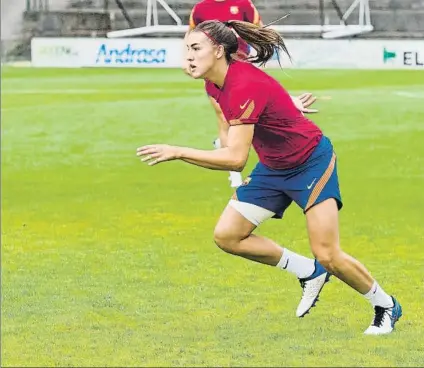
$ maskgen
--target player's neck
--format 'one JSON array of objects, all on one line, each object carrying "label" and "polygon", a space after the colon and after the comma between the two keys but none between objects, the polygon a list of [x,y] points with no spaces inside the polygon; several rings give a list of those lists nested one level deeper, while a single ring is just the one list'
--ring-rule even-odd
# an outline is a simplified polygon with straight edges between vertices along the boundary
[{"label": "player's neck", "polygon": [[209,71],[205,77],[208,80],[216,85],[220,88],[222,88],[225,82],[225,78],[226,78],[228,72],[229,66],[225,61],[218,63]]}]

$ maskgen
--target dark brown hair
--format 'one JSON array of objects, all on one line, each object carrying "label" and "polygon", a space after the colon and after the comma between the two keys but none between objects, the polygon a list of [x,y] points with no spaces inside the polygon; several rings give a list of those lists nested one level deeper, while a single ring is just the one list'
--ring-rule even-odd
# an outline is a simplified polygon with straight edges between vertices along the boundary
[{"label": "dark brown hair", "polygon": [[232,20],[224,23],[217,20],[211,20],[200,23],[195,29],[205,33],[212,42],[223,46],[225,51],[225,56],[228,62],[232,60],[232,54],[236,53],[238,49],[238,38],[230,28],[232,28],[239,36],[243,40],[256,50],[257,56],[248,57],[247,60],[251,62],[263,65],[273,57],[276,52],[278,56],[280,50],[287,54],[291,58],[289,53],[282,37],[278,32],[269,28],[255,25],[248,22]]}]

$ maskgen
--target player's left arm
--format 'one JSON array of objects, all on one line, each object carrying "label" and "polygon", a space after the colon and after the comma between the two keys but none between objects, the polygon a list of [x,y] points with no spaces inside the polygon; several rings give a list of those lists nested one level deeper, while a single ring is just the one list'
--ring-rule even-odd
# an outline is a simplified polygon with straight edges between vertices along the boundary
[{"label": "player's left arm", "polygon": [[291,95],[292,100],[297,109],[303,113],[316,113],[319,111],[316,109],[310,109],[309,107],[315,103],[317,99],[318,98],[311,93],[304,93],[296,97]]}]

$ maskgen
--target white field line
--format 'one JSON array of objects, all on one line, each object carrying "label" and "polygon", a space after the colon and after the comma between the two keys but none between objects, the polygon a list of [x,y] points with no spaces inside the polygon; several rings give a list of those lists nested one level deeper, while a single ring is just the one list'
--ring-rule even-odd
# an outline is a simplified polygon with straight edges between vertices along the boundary
[{"label": "white field line", "polygon": [[424,92],[418,92],[400,91],[395,91],[394,94],[398,96],[410,98],[423,99],[424,99]]}]

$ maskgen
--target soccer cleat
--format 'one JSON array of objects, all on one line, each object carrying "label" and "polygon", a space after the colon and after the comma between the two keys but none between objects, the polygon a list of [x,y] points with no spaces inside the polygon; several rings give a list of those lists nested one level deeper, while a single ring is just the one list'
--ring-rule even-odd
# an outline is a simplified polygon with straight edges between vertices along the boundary
[{"label": "soccer cleat", "polygon": [[296,317],[303,317],[309,312],[312,307],[314,307],[319,298],[319,295],[326,282],[328,282],[330,275],[324,268],[316,259],[315,262],[315,270],[313,274],[307,278],[299,279],[303,291],[301,300],[296,311]]},{"label": "soccer cleat", "polygon": [[392,296],[393,306],[394,307],[386,308],[379,306],[374,306],[375,313],[374,320],[368,328],[363,334],[370,335],[378,335],[391,333],[394,329],[395,323],[399,320],[402,315],[402,308],[398,301]]}]

